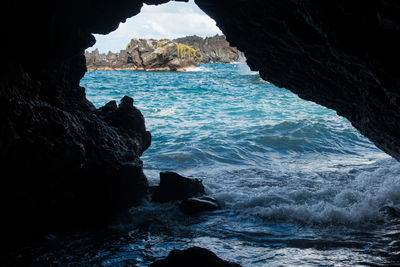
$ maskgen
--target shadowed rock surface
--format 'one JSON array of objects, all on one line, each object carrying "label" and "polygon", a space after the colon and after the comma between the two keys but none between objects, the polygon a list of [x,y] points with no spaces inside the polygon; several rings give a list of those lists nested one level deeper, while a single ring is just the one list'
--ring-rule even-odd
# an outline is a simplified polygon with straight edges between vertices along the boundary
[{"label": "shadowed rock surface", "polygon": [[217,35],[213,37],[202,38],[197,36],[189,36],[172,40],[165,39],[161,40],[149,39],[132,39],[127,46],[125,50],[122,50],[118,53],[100,54],[97,49],[91,52],[85,52],[87,66],[89,70],[127,69],[134,70],[159,71],[183,71],[188,68],[194,67],[199,63],[209,63],[213,62],[228,63],[238,61],[242,55],[236,48],[230,46],[226,40],[225,36]]},{"label": "shadowed rock surface", "polygon": [[198,247],[192,247],[185,250],[175,250],[171,251],[166,259],[157,261],[148,266],[151,267],[189,267],[187,266],[196,267],[240,267],[241,265],[234,263],[222,260],[216,255],[212,252],[204,248]]},{"label": "shadowed rock surface", "polygon": [[205,193],[204,187],[201,180],[192,178],[187,178],[180,175],[174,172],[160,172],[160,181],[159,186],[156,187],[152,195],[152,201],[159,202],[166,202],[174,200],[183,200],[192,197],[202,195]]},{"label": "shadowed rock surface", "polygon": [[[1,19],[5,40],[0,44],[3,52],[0,76],[0,156],[2,174],[1,201],[2,216],[5,223],[3,241],[24,239],[52,228],[65,229],[100,224],[112,214],[133,204],[146,190],[146,182],[139,157],[150,142],[149,135],[144,129],[143,119],[135,109],[127,107],[128,99],[118,107],[113,103],[99,111],[86,99],[84,89],[78,85],[86,70],[84,50],[95,43],[92,33],[106,34],[116,29],[120,22],[139,13],[143,4],[161,4],[168,0],[125,1],[44,1],[8,1],[1,6]],[[280,86],[287,88],[302,97],[333,109],[350,120],[352,124],[380,148],[400,160],[400,69],[399,60],[400,2],[387,0],[365,1],[307,1],[293,0],[271,1],[253,1],[233,0],[229,1],[195,0],[197,4],[216,21],[230,43],[244,53],[251,68],[259,71],[263,78]],[[126,114],[128,123],[118,120],[114,114]],[[10,17],[19,23],[11,23]]]}]

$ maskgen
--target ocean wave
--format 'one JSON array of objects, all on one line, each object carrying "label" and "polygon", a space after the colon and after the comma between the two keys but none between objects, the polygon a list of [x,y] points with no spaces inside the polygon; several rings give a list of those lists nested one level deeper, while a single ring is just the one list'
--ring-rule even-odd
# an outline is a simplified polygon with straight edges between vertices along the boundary
[{"label": "ocean wave", "polygon": [[390,219],[387,215],[386,209],[400,210],[400,163],[392,159],[384,159],[375,163],[372,169],[361,171],[352,178],[348,178],[349,182],[341,181],[342,186],[334,185],[327,181],[321,184],[316,182],[312,187],[297,187],[295,182],[282,186],[266,186],[255,189],[251,192],[237,191],[233,193],[222,192],[215,194],[216,198],[238,213],[248,217],[255,217],[270,221],[291,222],[306,224],[338,224],[353,227],[372,224]]},{"label": "ocean wave", "polygon": [[239,63],[237,64],[238,72],[241,75],[259,75],[259,72],[257,71],[252,71],[248,65],[244,63]]},{"label": "ocean wave", "polygon": [[240,140],[249,142],[249,144],[254,144],[262,148],[271,148],[277,151],[283,151],[290,152],[294,151],[301,152],[320,152],[343,153],[353,153],[350,148],[356,146],[360,148],[359,153],[363,147],[373,149],[373,146],[362,136],[355,130],[342,123],[337,123],[335,126],[331,121],[329,124],[321,120],[309,120],[305,119],[296,121],[286,121],[273,124],[249,127],[240,131],[236,131],[232,134],[231,138],[236,141]]}]

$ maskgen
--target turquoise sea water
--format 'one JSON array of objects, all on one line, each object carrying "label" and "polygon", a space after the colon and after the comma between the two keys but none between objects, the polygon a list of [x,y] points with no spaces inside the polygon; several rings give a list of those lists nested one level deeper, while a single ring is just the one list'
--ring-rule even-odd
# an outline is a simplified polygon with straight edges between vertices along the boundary
[{"label": "turquoise sea water", "polygon": [[247,266],[284,265],[304,266],[394,264],[398,259],[400,229],[398,220],[387,207],[400,208],[400,164],[379,150],[344,119],[331,110],[301,99],[292,93],[262,80],[244,64],[206,64],[187,72],[98,71],[88,72],[80,83],[86,88],[87,98],[99,107],[111,100],[119,100],[125,95],[131,96],[145,117],[147,129],[152,133],[152,145],[142,156],[145,172],[151,184],[157,184],[159,172],[167,170],[203,179],[207,192],[222,204],[221,210],[192,217],[183,216],[178,209],[176,203],[156,204],[145,202],[142,206],[131,209],[131,218],[115,223],[114,228],[125,234],[99,242],[95,248],[82,249],[82,239],[71,237],[69,246],[70,262],[109,265],[127,264],[145,266],[156,259],[166,256],[171,249],[180,249],[196,245],[208,248],[221,257]]}]

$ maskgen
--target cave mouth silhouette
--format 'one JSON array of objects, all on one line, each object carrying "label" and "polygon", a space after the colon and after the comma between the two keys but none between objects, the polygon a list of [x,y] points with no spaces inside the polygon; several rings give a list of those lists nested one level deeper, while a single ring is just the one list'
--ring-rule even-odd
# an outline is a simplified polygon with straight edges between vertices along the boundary
[{"label": "cave mouth silhouette", "polygon": [[[48,2],[15,4],[6,7],[4,11],[22,21],[21,26],[4,21],[4,35],[10,37],[5,44],[4,67],[2,74],[1,112],[1,160],[5,173],[13,173],[12,177],[4,180],[2,203],[7,225],[3,230],[5,239],[15,243],[51,231],[81,228],[83,224],[93,227],[102,226],[116,212],[131,206],[136,200],[131,192],[143,195],[146,189],[139,158],[149,141],[139,118],[136,132],[116,119],[125,109],[136,115],[129,98],[125,98],[123,107],[108,106],[110,110],[97,111],[86,98],[79,82],[86,70],[82,51],[95,41],[90,33],[106,34],[115,29],[120,21],[138,13],[143,2],[119,1],[112,4],[102,0],[92,6],[73,1],[64,1],[51,6]],[[361,6],[348,2],[328,2],[324,3],[287,1],[260,1],[249,4],[242,1],[231,1],[228,6],[225,1],[195,0],[202,9],[215,19],[231,43],[246,54],[249,66],[260,71],[261,77],[283,88],[287,88],[303,98],[333,109],[346,118],[381,149],[396,158],[400,159],[398,92],[397,64],[399,56],[398,27],[398,5],[381,0]],[[371,196],[386,190],[396,197],[396,166],[392,168],[395,177],[387,183],[374,183],[374,190],[355,195],[344,191],[337,203],[351,203],[359,195]],[[128,180],[126,173],[135,174],[136,181]],[[132,159],[132,155],[132,151],[136,165],[123,164]],[[397,211],[386,207],[389,217]],[[254,199],[255,204],[263,202],[265,198]],[[392,247],[383,245],[385,251],[393,251]],[[34,40],[28,50],[26,40]],[[149,0],[145,3],[165,2]],[[285,211],[279,214],[296,214]],[[355,214],[362,210],[355,208]]]}]

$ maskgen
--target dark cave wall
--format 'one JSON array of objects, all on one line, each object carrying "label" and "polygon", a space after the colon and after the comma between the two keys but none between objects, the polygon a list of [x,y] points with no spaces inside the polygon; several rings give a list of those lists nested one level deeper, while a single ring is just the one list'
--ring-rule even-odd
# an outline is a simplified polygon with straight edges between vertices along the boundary
[{"label": "dark cave wall", "polygon": [[[122,18],[138,14],[143,2],[127,1],[114,2],[111,8],[108,1],[61,1],[57,2],[45,1],[32,3],[23,1],[8,3],[1,9],[5,40],[0,44],[3,52],[0,76],[0,155],[1,173],[0,205],[3,216],[2,241],[10,245],[10,239],[14,243],[52,232],[75,229],[92,229],[105,226],[113,216],[139,202],[147,193],[147,180],[142,171],[142,163],[139,157],[151,142],[150,133],[146,131],[143,116],[133,105],[132,98],[123,98],[119,106],[114,102],[98,110],[85,98],[85,89],[78,85],[87,70],[83,50],[95,42],[91,32],[106,33],[116,28]],[[6,21],[10,14],[19,20],[18,25]]]},{"label": "dark cave wall", "polygon": [[98,110],[85,98],[84,89],[77,84],[84,73],[85,67],[84,56],[77,56],[52,69],[43,69],[33,77],[21,68],[15,77],[1,85],[0,101],[0,124],[1,150],[0,157],[2,177],[1,196],[1,204],[3,219],[7,226],[3,229],[10,238],[27,237],[31,234],[39,234],[43,231],[57,231],[63,229],[78,229],[82,226],[95,228],[105,225],[110,217],[138,202],[147,194],[147,181],[142,171],[142,163],[139,157],[150,144],[151,136],[145,128],[143,115],[133,106],[132,99],[126,97],[122,99],[120,104],[112,103]]},{"label": "dark cave wall", "polygon": [[[12,239],[25,238],[30,234],[86,226],[91,228],[104,223],[114,214],[136,203],[146,194],[147,183],[139,156],[150,144],[150,134],[146,131],[142,114],[132,106],[132,99],[124,98],[120,105],[112,103],[98,110],[86,99],[84,89],[78,85],[86,70],[83,51],[95,42],[91,33],[105,34],[117,28],[119,22],[139,13],[143,2],[130,0],[108,1],[73,1],[8,1],[2,4],[0,17],[4,39],[0,44],[3,52],[0,76],[0,116],[1,208],[8,224],[2,231]],[[197,4],[216,21],[231,43],[245,53],[251,68],[259,71],[264,79],[291,90],[300,96],[336,110],[383,150],[400,160],[399,59],[400,4],[395,1],[294,1],[195,0]],[[159,4],[168,0],[148,1],[144,3]],[[19,23],[10,22],[9,17],[13,18]]]}]

